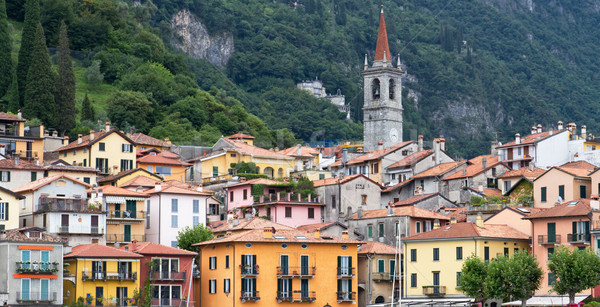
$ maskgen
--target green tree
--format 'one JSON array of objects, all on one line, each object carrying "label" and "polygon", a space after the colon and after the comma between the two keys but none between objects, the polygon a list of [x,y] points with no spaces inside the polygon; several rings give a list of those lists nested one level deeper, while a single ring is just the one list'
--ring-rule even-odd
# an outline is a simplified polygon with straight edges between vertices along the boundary
[{"label": "green tree", "polygon": [[188,144],[193,145],[195,141],[200,139],[200,134],[193,126],[191,122],[186,118],[182,118],[178,112],[169,115],[157,124],[153,126],[149,133],[149,135],[158,139],[163,139],[167,137],[173,142],[179,144]]},{"label": "green tree", "polygon": [[485,280],[485,286],[491,298],[503,299],[504,301],[515,300],[520,300],[523,307],[525,307],[528,299],[532,297],[537,289],[539,288],[543,273],[535,257],[526,251],[518,251],[511,257],[505,256],[501,256],[489,264],[487,277]]},{"label": "green tree", "polygon": [[202,224],[198,224],[192,227],[187,226],[178,232],[177,239],[179,248],[195,252],[199,252],[199,247],[192,245],[194,244],[210,240],[213,238],[213,234],[211,230]]},{"label": "green tree", "polygon": [[57,110],[54,97],[56,81],[56,77],[53,71],[45,41],[44,32],[42,25],[38,23],[32,55],[27,78],[28,82],[26,88],[24,97],[25,103],[23,109],[25,118],[31,118],[38,117],[48,127],[52,127],[56,124]]},{"label": "green tree", "polygon": [[81,115],[81,121],[88,120],[93,121],[95,118],[95,113],[92,105],[91,104],[87,93],[86,93],[82,102]]},{"label": "green tree", "polygon": [[24,101],[27,84],[27,79],[29,72],[30,63],[33,56],[34,44],[36,40],[36,34],[38,25],[40,22],[40,9],[38,0],[27,0],[25,3],[25,14],[24,23],[21,40],[21,46],[19,51],[17,69],[19,104],[24,107]]},{"label": "green tree", "polygon": [[0,98],[4,96],[7,92],[11,84],[12,78],[13,65],[11,55],[11,43],[6,12],[6,5],[5,0],[0,0]]},{"label": "green tree", "polygon": [[488,265],[475,255],[472,255],[466,259],[462,266],[460,284],[460,288],[467,296],[475,298],[475,302],[484,302],[488,297],[484,282],[487,276]]},{"label": "green tree", "polygon": [[104,78],[104,74],[100,71],[100,67],[101,63],[100,60],[94,60],[91,64],[85,71],[83,76],[87,83],[92,86],[95,87],[101,84]]},{"label": "green tree", "polygon": [[548,265],[549,270],[555,275],[556,279],[552,286],[554,291],[560,294],[568,294],[570,303],[574,303],[575,294],[587,289],[594,287],[600,283],[600,257],[589,248],[585,250],[575,250],[571,251],[567,248],[563,246],[556,251],[551,255]]},{"label": "green tree", "polygon": [[11,72],[12,80],[11,84],[6,95],[8,100],[8,106],[7,108],[9,112],[16,113],[20,108],[19,95],[18,82],[16,73],[16,69],[13,69],[12,74]]},{"label": "green tree", "polygon": [[67,25],[62,21],[60,29],[57,65],[58,76],[57,77],[55,98],[58,110],[58,115],[57,128],[63,134],[74,126],[76,120],[75,97],[75,79],[69,47],[69,41],[67,35]]},{"label": "green tree", "polygon": [[143,133],[147,133],[153,123],[152,117],[153,111],[152,104],[143,93],[130,91],[117,91],[107,99],[107,114],[112,123],[121,128],[127,124],[131,125]]}]

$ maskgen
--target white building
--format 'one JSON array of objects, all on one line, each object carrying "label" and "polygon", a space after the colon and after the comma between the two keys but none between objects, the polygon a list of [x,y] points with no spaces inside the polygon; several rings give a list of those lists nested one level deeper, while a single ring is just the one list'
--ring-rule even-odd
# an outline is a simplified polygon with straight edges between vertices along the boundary
[{"label": "white building", "polygon": [[333,104],[337,106],[339,111],[346,114],[346,118],[350,120],[350,106],[345,104],[345,96],[341,94],[341,90],[339,88],[336,94],[328,94],[322,82],[317,78],[312,81],[306,80],[296,84],[298,88],[309,92],[317,98],[325,98],[329,100]]}]

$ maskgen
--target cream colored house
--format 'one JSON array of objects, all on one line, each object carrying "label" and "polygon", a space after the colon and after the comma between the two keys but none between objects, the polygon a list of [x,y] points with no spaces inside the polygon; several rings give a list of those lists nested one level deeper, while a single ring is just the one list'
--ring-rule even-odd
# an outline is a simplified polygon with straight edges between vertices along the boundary
[{"label": "cream colored house", "polygon": [[584,161],[578,161],[565,164],[561,166],[551,168],[543,174],[538,177],[534,182],[534,207],[539,208],[551,208],[557,203],[584,198],[589,198],[592,191],[592,181],[589,174],[594,170],[595,166]]},{"label": "cream colored house", "polygon": [[0,230],[4,230],[13,229],[19,228],[19,208],[21,204],[26,197],[7,189],[0,186]]}]

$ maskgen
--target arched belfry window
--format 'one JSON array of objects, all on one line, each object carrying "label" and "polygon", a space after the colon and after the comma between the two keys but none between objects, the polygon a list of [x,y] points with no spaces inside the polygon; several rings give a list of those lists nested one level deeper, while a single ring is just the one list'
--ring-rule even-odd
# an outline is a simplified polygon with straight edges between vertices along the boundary
[{"label": "arched belfry window", "polygon": [[381,94],[380,87],[380,83],[379,79],[374,79],[372,83],[372,98],[375,99],[379,99],[380,97],[380,92]]},{"label": "arched belfry window", "polygon": [[395,83],[394,79],[390,79],[389,82],[389,99],[394,99],[395,93]]}]

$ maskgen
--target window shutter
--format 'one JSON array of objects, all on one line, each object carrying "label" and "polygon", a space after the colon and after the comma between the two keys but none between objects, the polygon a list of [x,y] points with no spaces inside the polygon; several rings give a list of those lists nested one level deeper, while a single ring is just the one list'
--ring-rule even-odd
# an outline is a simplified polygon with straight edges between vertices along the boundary
[{"label": "window shutter", "polygon": [[247,279],[242,279],[242,288],[241,286],[242,290],[241,288],[242,292],[243,292],[247,291],[246,282]]},{"label": "window shutter", "polygon": [[585,229],[584,232],[585,234],[589,234],[590,232],[590,228],[589,223],[590,223],[589,221],[585,221],[584,224]]},{"label": "window shutter", "polygon": [[352,268],[352,258],[350,255],[348,258],[349,268]]},{"label": "window shutter", "polygon": [[7,182],[10,182],[11,180],[10,176],[11,178],[11,172],[9,171],[7,171]]},{"label": "window shutter", "polygon": [[341,256],[338,256],[337,259],[337,267],[340,268],[341,266]]},{"label": "window shutter", "polygon": [[252,255],[252,261],[253,265],[256,265],[257,264],[256,259],[256,255]]},{"label": "window shutter", "polygon": [[125,144],[122,144],[122,152],[126,152],[125,149]]},{"label": "window shutter", "polygon": [[9,203],[7,203],[9,202],[5,203],[5,220],[9,220]]},{"label": "window shutter", "polygon": [[253,278],[252,281],[252,290],[253,296],[255,296],[256,288],[256,278]]},{"label": "window shutter", "polygon": [[278,295],[276,296],[279,296],[280,291],[281,293],[282,285],[282,279],[278,279],[277,285],[277,289]]},{"label": "window shutter", "polygon": [[572,234],[577,234],[578,230],[577,232],[577,222],[573,221],[572,224]]},{"label": "window shutter", "polygon": [[338,279],[337,284],[337,291],[340,292],[342,291],[342,280],[340,279]]},{"label": "window shutter", "polygon": [[242,267],[244,267],[246,264],[246,255],[242,255],[241,260]]}]

